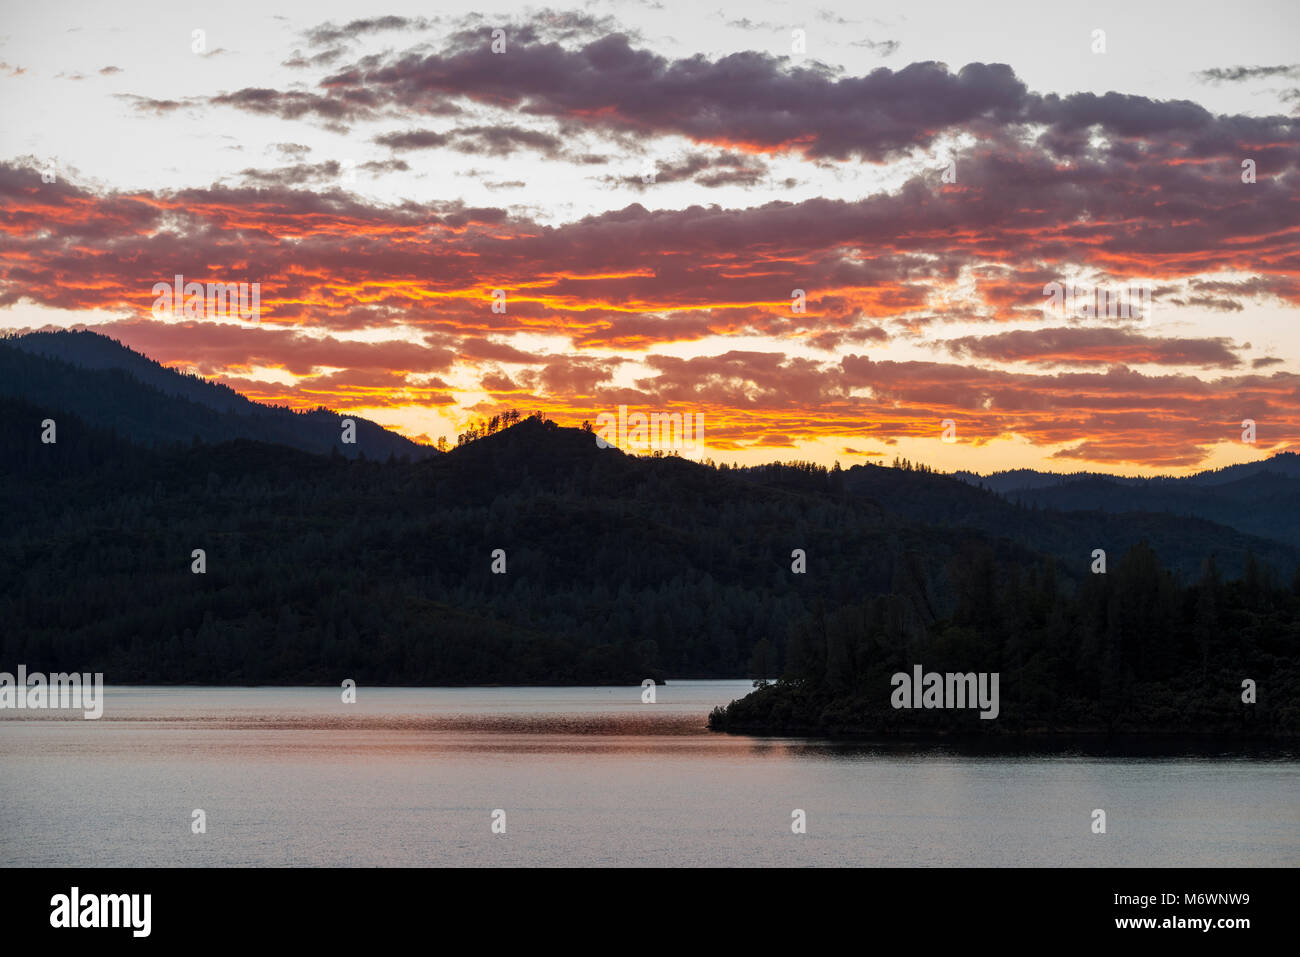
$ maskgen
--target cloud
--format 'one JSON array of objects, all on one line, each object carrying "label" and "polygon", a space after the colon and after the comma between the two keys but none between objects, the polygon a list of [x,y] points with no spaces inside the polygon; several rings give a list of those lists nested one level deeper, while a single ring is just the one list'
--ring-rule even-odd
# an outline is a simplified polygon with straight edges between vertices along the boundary
[{"label": "cloud", "polygon": [[363,36],[388,31],[414,32],[433,28],[437,21],[420,17],[412,18],[390,15],[385,16],[355,19],[341,26],[326,22],[305,32],[305,40],[311,45],[320,46],[355,40]]},{"label": "cloud", "polygon": [[334,160],[311,164],[302,163],[271,169],[260,169],[248,168],[239,172],[242,184],[256,186],[302,187],[315,183],[332,183],[347,179],[352,173],[364,171],[375,176],[395,172],[409,171],[409,165],[402,160],[369,161],[362,163],[347,163]]},{"label": "cloud", "polygon": [[300,158],[311,152],[311,147],[303,144],[291,143],[276,143],[271,145],[271,149],[284,156],[296,159]]},{"label": "cloud", "polygon": [[452,140],[451,135],[439,133],[431,130],[408,130],[408,131],[389,133],[375,137],[374,142],[394,150],[404,151],[409,150],[441,148],[447,146]]},{"label": "cloud", "polygon": [[764,21],[752,21],[746,17],[726,21],[726,26],[748,31],[774,31],[788,29],[787,25]]},{"label": "cloud", "polygon": [[329,96],[303,91],[279,91],[268,88],[246,88],[206,98],[209,105],[232,106],[251,113],[272,116],[288,120],[307,118],[318,119],[341,130],[348,122],[379,117],[378,99],[361,91],[351,91]]},{"label": "cloud", "polygon": [[892,40],[874,41],[868,38],[863,39],[851,42],[850,46],[867,48],[879,53],[883,57],[888,57],[898,50],[901,45],[899,41]]},{"label": "cloud", "polygon": [[[808,336],[824,346],[880,338],[884,320],[912,321],[935,312],[968,320],[1010,318],[1041,310],[1043,285],[1082,265],[1109,277],[1195,277],[1195,294],[1223,300],[1266,295],[1300,302],[1290,233],[1296,200],[1284,182],[1259,182],[1246,191],[1214,185],[1222,171],[1211,166],[1145,166],[1104,157],[1077,162],[1074,177],[1064,180],[1050,157],[974,153],[959,162],[964,190],[945,195],[935,178],[920,174],[896,192],[850,201],[816,199],[725,210],[716,206],[650,211],[638,204],[546,229],[501,211],[446,203],[373,205],[339,192],[311,192],[291,187],[334,177],[337,160],[268,172],[246,171],[259,191],[218,187],[169,193],[96,194],[63,182],[41,188],[37,169],[0,166],[1,225],[21,267],[1,278],[0,294],[114,307],[123,302],[112,274],[84,282],[50,270],[70,246],[113,252],[82,264],[81,270],[169,274],[184,263],[176,249],[158,250],[173,230],[187,236],[198,261],[220,265],[256,257],[269,272],[290,276],[295,288],[324,268],[339,269],[346,282],[323,285],[319,294],[291,296],[304,321],[336,323],[361,294],[373,305],[405,309],[419,322],[436,313],[454,317],[466,301],[496,287],[511,290],[512,310],[537,327],[563,331],[581,343],[643,343],[664,336],[742,333]],[[965,272],[975,277],[976,299],[955,308],[940,301]],[[1199,275],[1232,269],[1256,274],[1254,279],[1215,285]],[[809,308],[800,315],[790,309],[793,289],[805,289]],[[400,167],[363,163],[373,173]],[[1172,202],[1181,209],[1177,221],[1166,213]],[[368,276],[380,285],[365,292]]]},{"label": "cloud", "polygon": [[647,175],[649,170],[624,176],[604,176],[603,182],[642,191],[664,183],[690,181],[707,188],[726,186],[756,186],[768,177],[769,166],[755,156],[733,151],[724,151],[716,154],[693,152],[674,160],[656,160],[652,177]]},{"label": "cloud", "polygon": [[[671,59],[634,45],[635,36],[602,18],[548,12],[502,26],[509,43],[507,56],[492,52],[492,28],[479,16],[464,17],[436,51],[423,43],[405,51],[366,55],[322,78],[315,90],[248,88],[208,97],[204,102],[292,120],[308,118],[340,131],[355,123],[395,117],[454,115],[460,101],[542,117],[616,137],[680,136],[733,151],[800,154],[815,161],[861,159],[879,163],[931,146],[945,133],[968,132],[990,146],[1021,150],[1029,141],[1058,160],[1092,157],[1158,163],[1235,156],[1248,147],[1261,166],[1294,166],[1298,134],[1293,118],[1217,116],[1188,100],[1159,100],[1118,93],[1039,94],[1030,91],[1007,64],[969,63],[954,72],[943,62],[915,62],[895,70],[881,67],[861,76],[840,75],[824,65],[750,50],[711,59],[702,55]],[[388,18],[353,22],[364,33]],[[158,108],[157,102],[140,98],[139,109]]]},{"label": "cloud", "polygon": [[1216,84],[1226,82],[1239,82],[1262,78],[1282,77],[1293,78],[1300,78],[1300,65],[1276,65],[1274,66],[1237,66],[1222,68],[1213,68],[1201,71],[1195,74],[1199,80]]},{"label": "cloud", "polygon": [[429,130],[412,130],[385,134],[375,137],[374,142],[397,151],[423,149],[448,148],[458,152],[477,155],[506,156],[524,149],[538,151],[548,158],[561,158],[565,151],[564,141],[557,136],[516,126],[472,126],[456,128],[444,134]]},{"label": "cloud", "polygon": [[613,32],[574,50],[555,43],[516,42],[506,57],[493,54],[483,34],[457,35],[443,52],[368,58],[321,81],[331,96],[358,95],[419,112],[428,101],[454,96],[624,132],[684,135],[700,141],[774,152],[798,147],[814,157],[883,159],[898,152],[929,143],[940,130],[959,124],[1014,115],[1025,110],[1030,95],[1006,65],[970,64],[954,75],[939,63],[914,63],[896,72],[881,68],[864,77],[834,78],[823,67],[791,65],[787,60],[759,52],[740,52],[712,61],[700,56],[674,61],[632,46],[627,35]]},{"label": "cloud", "polygon": [[1222,155],[1242,142],[1295,144],[1295,125],[1281,117],[1217,117],[1191,101],[1158,101],[1119,93],[1042,95],[1030,92],[1007,64],[970,63],[954,73],[943,63],[917,61],[895,71],[881,67],[863,76],[838,76],[819,64],[801,65],[763,52],[739,52],[711,60],[701,55],[672,60],[633,45],[627,33],[611,32],[576,48],[528,39],[541,32],[525,24],[511,27],[517,38],[507,57],[494,54],[483,30],[457,33],[437,52],[414,51],[367,57],[326,77],[320,85],[331,97],[360,96],[417,113],[447,98],[461,98],[619,133],[686,136],[700,142],[752,151],[799,151],[811,158],[884,160],[933,143],[943,131],[963,129],[991,136],[1025,127],[1044,127],[1055,142],[1089,142],[1078,135],[1094,128],[1117,138],[1162,137],[1164,152],[1198,156]]},{"label": "cloud", "polygon": [[309,55],[304,55],[301,51],[295,50],[293,55],[282,62],[282,66],[292,69],[307,69],[325,66],[332,66],[348,54],[347,47],[338,46]]},{"label": "cloud", "polygon": [[595,394],[599,385],[610,380],[623,360],[569,356],[549,357],[540,368],[521,370],[516,377],[522,385],[542,395],[563,395],[568,399],[577,399]]},{"label": "cloud", "polygon": [[970,357],[1003,362],[1026,362],[1040,366],[1071,365],[1157,364],[1212,368],[1232,368],[1242,364],[1242,360],[1234,353],[1232,340],[1225,338],[1163,338],[1147,336],[1122,329],[1070,327],[1012,331],[989,336],[970,336],[947,340],[938,344],[960,357]]},{"label": "cloud", "polygon": [[193,108],[203,105],[204,101],[200,99],[159,99],[132,94],[122,93],[113,95],[130,103],[135,110],[145,113],[151,113],[156,116],[163,116],[176,111],[187,108]]}]

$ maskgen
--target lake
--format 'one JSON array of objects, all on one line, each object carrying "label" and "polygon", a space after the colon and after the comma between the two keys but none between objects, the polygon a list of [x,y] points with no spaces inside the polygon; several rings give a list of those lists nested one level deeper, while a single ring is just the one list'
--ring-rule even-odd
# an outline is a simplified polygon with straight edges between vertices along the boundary
[{"label": "lake", "polygon": [[[644,705],[639,687],[358,689],[355,705],[330,688],[107,687],[103,718],[88,722],[77,712],[0,710],[0,864],[7,866],[449,866],[768,866],[1248,866],[1300,864],[1300,763],[1292,757],[1123,757],[964,754],[938,747],[901,747],[713,734],[704,728],[708,710],[750,691],[748,681],[673,681]],[[1107,834],[1091,833],[1093,809],[1106,810]],[[206,834],[190,833],[195,808],[206,812]],[[791,833],[792,811],[805,811],[807,833]],[[504,811],[505,833],[492,833],[493,811]]]}]

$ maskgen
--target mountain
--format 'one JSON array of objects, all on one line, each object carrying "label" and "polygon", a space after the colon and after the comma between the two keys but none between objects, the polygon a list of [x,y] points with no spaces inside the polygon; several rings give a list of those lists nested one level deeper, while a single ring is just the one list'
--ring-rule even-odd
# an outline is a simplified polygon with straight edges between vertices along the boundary
[{"label": "mountain", "polygon": [[1274,474],[1300,480],[1300,454],[1293,452],[1281,452],[1263,460],[1236,464],[1187,476],[1132,477],[1085,471],[1066,473],[1043,472],[1030,469],[1022,469],[998,471],[986,476],[965,471],[951,473],[954,477],[970,484],[983,487],[1001,494],[1093,481],[1099,481],[1126,487],[1144,487],[1211,486],[1229,483],[1260,474]]},{"label": "mountain", "polygon": [[1084,473],[1068,476],[1022,470],[983,477],[960,472],[953,477],[996,491],[1006,500],[1041,509],[1103,513],[1109,517],[1134,512],[1204,520],[1226,526],[1245,534],[1300,547],[1300,457],[1288,451],[1259,462],[1245,463],[1186,477],[1133,478]]},{"label": "mountain", "polygon": [[[250,441],[140,449],[115,432],[67,417],[55,445],[42,445],[30,425],[41,410],[18,400],[0,399],[0,438],[12,452],[0,465],[0,620],[6,620],[3,655],[51,670],[102,670],[113,681],[234,683],[359,682],[401,684],[633,682],[658,675],[731,677],[781,656],[789,629],[819,604],[840,605],[865,591],[897,593],[915,622],[932,619],[951,606],[950,570],[973,551],[1025,569],[1041,560],[1029,550],[963,530],[913,527],[869,503],[761,485],[744,476],[675,458],[639,458],[596,446],[593,434],[532,419],[425,461],[353,462]],[[806,549],[811,572],[793,574],[791,552]],[[193,574],[190,555],[205,550],[206,572]],[[505,572],[492,570],[499,548]]]},{"label": "mountain", "polygon": [[355,422],[356,443],[341,442],[343,416],[323,409],[303,412],[256,403],[227,387],[166,367],[108,338],[89,331],[37,332],[0,339],[0,395],[29,402],[42,412],[32,427],[47,417],[59,421],[60,413],[72,413],[85,423],[112,428],[141,445],[216,443],[240,438],[280,444],[305,451],[330,454],[333,450],[348,458],[427,457],[438,453],[359,416],[346,416]]},{"label": "mountain", "polygon": [[[1279,531],[1300,524],[1299,496],[1286,502],[1288,489],[1272,489],[1269,496],[1255,500],[1253,513],[1249,498],[1242,498],[1237,508],[1205,509],[1200,513],[1189,507],[1167,507],[1173,499],[1189,502],[1207,491],[1193,488],[1163,497],[1129,487],[1106,485],[1103,494],[1093,497],[1071,493],[1077,487],[1099,487],[1099,480],[1084,480],[1073,485],[1027,490],[1006,497],[972,486],[952,476],[865,464],[845,472],[845,488],[912,522],[974,529],[988,535],[1004,537],[1034,550],[1057,557],[1065,567],[1088,567],[1093,549],[1102,548],[1111,558],[1144,541],[1152,545],[1165,565],[1189,578],[1198,577],[1204,559],[1213,554],[1221,571],[1235,577],[1243,574],[1249,554],[1289,574],[1300,559],[1300,541],[1280,536]],[[1241,480],[1261,485],[1274,479],[1264,475]],[[1222,491],[1214,501],[1227,501],[1227,491]]]},{"label": "mountain", "polygon": [[1193,485],[1210,486],[1220,485],[1263,474],[1275,474],[1294,479],[1300,479],[1300,454],[1293,452],[1280,452],[1267,459],[1248,463],[1242,463],[1218,469],[1205,471],[1185,478],[1163,479],[1167,483],[1185,483]]},{"label": "mountain", "polygon": [[[644,678],[784,675],[779,690],[764,689],[714,720],[719,729],[836,731],[903,728],[879,695],[882,680],[905,666],[1002,673],[1006,729],[1234,729],[1246,718],[1233,703],[1244,676],[1261,683],[1258,731],[1292,733],[1300,724],[1300,695],[1300,552],[1206,520],[1154,513],[1063,512],[1022,504],[926,469],[785,464],[736,469],[598,448],[594,434],[533,418],[475,435],[449,453],[418,459],[340,456],[242,436],[226,441],[185,441],[186,431],[301,422],[305,417],[243,416],[147,385],[123,368],[85,368],[0,343],[0,656],[42,672],[101,671],[114,683],[293,684],[639,684]],[[1107,550],[1107,574],[1091,573],[1092,549]],[[42,443],[40,421],[58,421],[58,442]]]},{"label": "mountain", "polygon": [[[909,607],[896,592],[874,593],[816,610],[790,631],[776,681],[710,714],[711,729],[738,733],[855,736],[954,736],[1027,740],[1067,749],[1095,737],[1209,735],[1243,739],[1300,739],[1300,567],[1290,576],[1261,562],[1293,561],[1295,548],[1192,517],[1144,512],[1060,511],[1016,502],[925,469],[864,467],[821,475],[806,467],[756,469],[751,472],[790,488],[823,485],[904,521],[960,530],[1059,557],[1034,569],[977,552],[951,565],[943,611],[911,628],[899,620]],[[1297,501],[1286,475],[1255,469],[1226,482],[1172,486],[1178,494],[1236,495],[1255,504],[1265,529],[1294,523]],[[980,676],[993,691],[992,703],[954,697],[944,704],[941,690]],[[1087,543],[1107,549],[1106,574],[1085,573]],[[1041,492],[1103,486],[1109,495],[1116,486],[1089,477]],[[941,695],[923,704],[917,668]],[[919,684],[900,701],[895,693],[901,677]],[[1254,692],[1267,686],[1268,702]]]}]

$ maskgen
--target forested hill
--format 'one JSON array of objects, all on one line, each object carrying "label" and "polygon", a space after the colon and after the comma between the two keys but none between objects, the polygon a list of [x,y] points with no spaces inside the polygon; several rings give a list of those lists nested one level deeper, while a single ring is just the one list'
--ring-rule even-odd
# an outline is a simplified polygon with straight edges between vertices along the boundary
[{"label": "forested hill", "polygon": [[1047,489],[1010,500],[945,475],[878,466],[856,466],[845,473],[845,488],[912,522],[971,527],[990,535],[1004,536],[1070,565],[1089,559],[1093,549],[1104,549],[1109,557],[1117,557],[1141,542],[1149,543],[1166,566],[1191,581],[1198,577],[1205,559],[1213,554],[1222,573],[1232,578],[1243,575],[1250,556],[1285,572],[1300,562],[1300,543],[1277,533],[1300,523],[1300,482],[1296,483],[1294,498],[1277,489],[1265,493],[1266,475],[1243,480],[1257,484],[1254,512],[1243,497],[1236,512],[1220,511],[1218,521],[1187,511],[1159,507],[1163,502],[1131,496],[1102,502],[1062,497],[1058,506]]},{"label": "forested hill", "polygon": [[307,451],[328,454],[335,449],[345,457],[397,455],[415,459],[437,454],[431,449],[355,415],[356,443],[340,443],[342,416],[324,409],[303,412],[255,403],[225,386],[168,368],[102,335],[86,331],[62,331],[0,338],[0,396],[26,401],[42,410],[41,418],[59,419],[58,413],[71,413],[87,423],[113,429],[143,446],[222,442],[241,438],[280,444]]},{"label": "forested hill", "polygon": [[[5,620],[3,659],[43,670],[103,670],[110,681],[248,683],[364,681],[395,684],[637,682],[643,677],[772,674],[786,667],[791,638],[812,621],[880,595],[899,640],[915,643],[946,627],[975,581],[999,594],[1074,594],[1093,577],[1087,571],[1093,535],[1080,538],[1069,562],[1051,560],[1034,548],[931,512],[929,525],[897,511],[903,498],[930,496],[933,476],[881,468],[875,496],[860,494],[842,474],[813,468],[717,469],[671,457],[640,458],[597,447],[592,434],[532,418],[427,461],[351,461],[250,441],[148,450],[65,414],[54,446],[38,442],[41,407],[2,399],[0,425],[7,454],[0,468],[0,620]],[[204,551],[205,573],[192,572],[194,549]],[[794,572],[796,548],[805,554],[806,572]],[[1291,568],[1274,567],[1273,581],[1290,580]]]},{"label": "forested hill", "polygon": [[1100,481],[1119,486],[1132,487],[1158,486],[1163,487],[1206,487],[1228,483],[1266,473],[1300,479],[1300,454],[1290,451],[1283,451],[1261,460],[1231,465],[1184,476],[1134,477],[1087,471],[1068,473],[1046,472],[1030,469],[1021,469],[998,471],[986,476],[966,471],[953,472],[953,476],[971,484],[987,488],[1000,494],[1015,493],[1025,490],[1066,485],[1075,483]]},{"label": "forested hill", "polygon": [[1090,473],[1061,475],[1022,470],[985,476],[962,473],[954,475],[967,483],[996,491],[1008,501],[1061,511],[1086,511],[1112,514],[1138,512],[1204,519],[1248,534],[1300,546],[1300,454],[1283,452],[1261,461],[1236,465],[1187,477],[1141,479]]},{"label": "forested hill", "polygon": [[[912,632],[898,626],[896,601],[877,595],[811,616],[791,636],[780,680],[713,712],[709,720],[715,731],[845,735],[950,734],[990,736],[1135,735],[1224,735],[1236,738],[1300,738],[1300,575],[1290,583],[1271,582],[1252,566],[1243,580],[1226,582],[1211,566],[1197,583],[1179,583],[1146,545],[1138,545],[1104,575],[1089,576],[1074,592],[1064,592],[1048,577],[1018,578],[988,563],[970,565],[957,583],[958,603],[944,619]],[[938,675],[997,675],[998,699],[987,720],[972,703],[928,708],[894,698],[897,674],[912,676],[917,668]]]},{"label": "forested hill", "polygon": [[[1260,563],[1258,555],[1290,556],[1290,547],[1269,545],[1205,520],[1149,513],[1061,512],[1007,502],[990,492],[923,469],[869,467],[840,471],[757,469],[750,472],[793,488],[825,487],[879,505],[905,520],[977,530],[1060,557],[1028,574],[979,553],[951,567],[952,606],[919,628],[906,625],[897,595],[868,595],[842,605],[815,609],[790,635],[776,681],[710,715],[714,730],[769,734],[1030,736],[1039,741],[1078,741],[1077,735],[1213,735],[1252,739],[1300,737],[1300,568],[1290,577]],[[999,675],[1000,709],[996,719],[982,719],[976,710],[895,708],[894,676],[920,666],[926,673]],[[1080,573],[1079,548],[1084,541],[1095,541],[1109,553],[1105,574]],[[1278,525],[1296,521],[1295,498],[1265,513]],[[1232,575],[1223,575],[1224,559],[1232,561]],[[1164,556],[1172,556],[1181,570],[1170,569]]]},{"label": "forested hill", "polygon": [[[48,403],[0,396],[0,613],[3,661],[35,671],[103,671],[109,682],[248,684],[300,683],[445,684],[639,682],[645,678],[787,674],[804,699],[786,715],[819,727],[826,713],[858,715],[843,698],[897,658],[1004,665],[1012,700],[1033,701],[1041,720],[1102,720],[1140,689],[1162,705],[1151,721],[1180,721],[1188,681],[1218,681],[1243,668],[1284,682],[1295,666],[1295,550],[1223,528],[1166,517],[1128,517],[1113,525],[1016,505],[950,478],[905,468],[826,469],[801,463],[740,470],[598,448],[593,434],[531,417],[501,429],[473,430],[454,451],[415,462],[374,453],[359,432],[363,461],[255,441],[159,443],[156,435],[211,409],[157,392],[119,370],[86,370],[0,346],[11,370],[49,362]],[[98,414],[89,422],[65,407],[79,374]],[[1095,547],[1109,551],[1106,575],[1090,573]],[[40,422],[57,418],[57,442],[43,443]],[[753,726],[784,720],[780,706]]]},{"label": "forested hill", "polygon": [[[347,461],[249,441],[147,451],[68,415],[55,445],[40,444],[37,407],[3,400],[0,421],[8,454],[0,466],[0,619],[5,620],[4,659],[50,670],[103,670],[111,681],[248,683],[364,681],[403,684],[631,681],[653,676],[733,676],[755,666],[766,671],[781,657],[790,629],[818,603],[837,606],[865,593],[898,593],[915,623],[936,618],[951,601],[948,577],[968,553],[987,552],[1009,566],[1031,568],[1039,558],[1027,550],[961,530],[920,528],[898,520],[872,504],[834,495],[791,492],[680,459],[631,457],[596,445],[592,434],[531,419],[424,462]],[[807,574],[791,572],[793,549],[809,555]],[[192,550],[205,550],[205,574],[192,573]],[[492,571],[498,548],[505,573]]]}]

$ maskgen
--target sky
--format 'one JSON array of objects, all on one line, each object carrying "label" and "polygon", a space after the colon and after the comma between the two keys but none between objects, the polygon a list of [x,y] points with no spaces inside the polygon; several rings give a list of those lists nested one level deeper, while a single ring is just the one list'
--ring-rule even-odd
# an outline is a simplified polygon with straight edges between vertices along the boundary
[{"label": "sky", "polygon": [[[400,3],[0,3],[0,331],[90,327],[158,360],[220,381],[258,401],[360,414],[423,442],[448,439],[504,409],[537,410],[568,426],[627,409],[702,415],[704,444],[687,455],[750,464],[775,460],[851,464],[907,458],[941,469],[1190,474],[1300,446],[1300,4],[1146,3],[691,3],[674,0],[600,0],[567,6]],[[156,283],[258,283],[259,312],[159,309]],[[1080,307],[1099,292],[1118,315]],[[1054,288],[1080,291],[1069,305],[1047,294]]]}]

